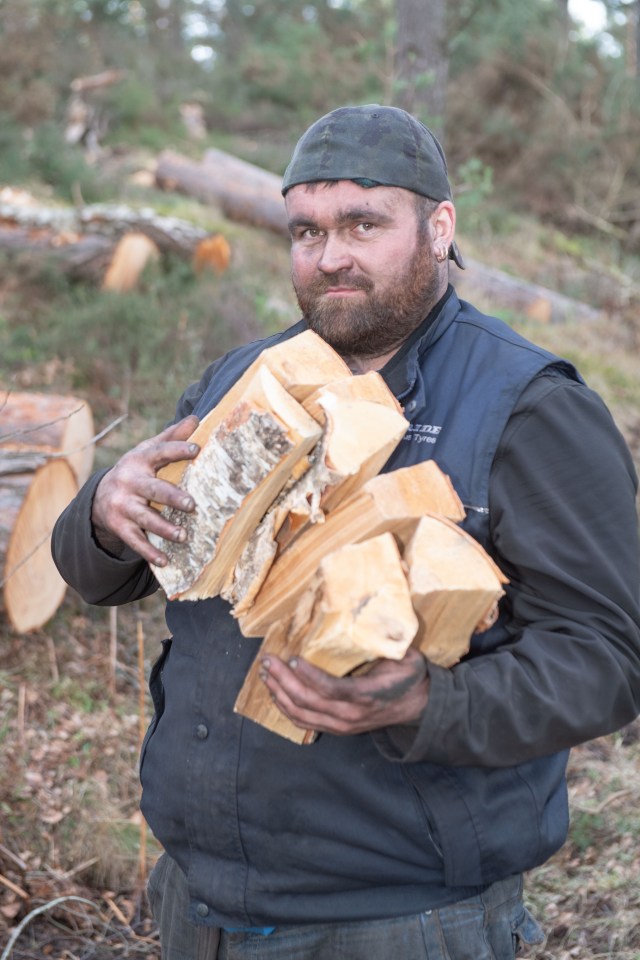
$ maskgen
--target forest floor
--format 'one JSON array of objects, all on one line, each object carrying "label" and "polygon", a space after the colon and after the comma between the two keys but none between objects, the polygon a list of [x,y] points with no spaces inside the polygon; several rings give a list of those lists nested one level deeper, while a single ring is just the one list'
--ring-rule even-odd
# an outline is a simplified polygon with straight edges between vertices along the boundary
[{"label": "forest floor", "polygon": [[[0,960],[106,960],[112,958],[160,960],[160,948],[145,896],[145,879],[160,851],[140,817],[137,758],[140,741],[152,710],[145,683],[166,631],[159,595],[115,611],[89,607],[70,590],[56,615],[41,631],[19,637],[0,619]],[[615,734],[585,745],[572,752],[569,775],[572,822],[568,843],[550,862],[527,876],[526,900],[548,933],[546,945],[531,955],[537,960],[640,960],[640,733],[640,721]],[[623,298],[612,305],[602,299],[603,321],[583,326],[521,324],[520,332],[577,362],[590,384],[604,395],[639,464],[640,460],[640,341],[638,277],[629,282],[612,269],[605,285],[603,264],[584,263],[567,279],[560,267],[570,261],[557,251],[541,256],[526,228],[517,239],[506,235],[501,245],[478,238],[476,248],[464,239],[465,255],[481,260],[484,247],[491,247],[492,264],[564,290],[597,276],[597,291],[614,290]],[[261,275],[257,282],[269,289],[267,239]],[[109,404],[85,391],[95,409],[107,409]],[[42,387],[37,370],[28,385]],[[583,298],[595,303],[595,286]],[[136,424],[142,439],[145,425]]]}]

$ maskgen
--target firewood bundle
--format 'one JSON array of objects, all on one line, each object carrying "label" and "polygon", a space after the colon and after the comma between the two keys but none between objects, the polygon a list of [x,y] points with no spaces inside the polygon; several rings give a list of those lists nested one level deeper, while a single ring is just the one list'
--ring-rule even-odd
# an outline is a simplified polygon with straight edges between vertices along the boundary
[{"label": "firewood bundle", "polygon": [[194,460],[170,464],[158,474],[189,492],[197,505],[192,515],[164,507],[163,514],[187,529],[183,543],[169,543],[149,533],[149,539],[169,556],[169,564],[153,571],[170,599],[193,600],[220,595],[228,601],[244,635],[265,638],[234,709],[295,742],[310,742],[314,733],[296,728],[273,704],[259,677],[259,658],[267,652],[286,657],[300,655],[338,677],[381,657],[401,659],[412,644],[438,665],[451,666],[467,652],[471,635],[493,623],[505,579],[480,545],[457,525],[466,514],[448,478],[432,460],[385,474],[378,473],[406,432],[407,423],[397,402],[377,372],[354,377],[341,359],[321,338],[308,331],[263,352],[213,410],[202,421],[191,438],[202,448]]},{"label": "firewood bundle", "polygon": [[18,633],[26,633],[39,628],[53,615],[64,597],[66,587],[51,558],[50,537],[56,519],[71,500],[90,472],[93,461],[93,420],[89,406],[77,397],[17,392],[8,394],[0,405],[0,605],[12,626]]}]

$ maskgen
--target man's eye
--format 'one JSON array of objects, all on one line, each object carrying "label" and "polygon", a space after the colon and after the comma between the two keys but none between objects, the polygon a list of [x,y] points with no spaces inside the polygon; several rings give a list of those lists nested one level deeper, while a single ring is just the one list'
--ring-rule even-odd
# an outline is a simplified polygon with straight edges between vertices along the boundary
[{"label": "man's eye", "polygon": [[375,225],[370,222],[363,222],[356,225],[359,232],[365,233],[369,232],[374,229]]},{"label": "man's eye", "polygon": [[321,231],[317,228],[310,227],[303,230],[301,234],[301,239],[317,239],[321,235]]}]

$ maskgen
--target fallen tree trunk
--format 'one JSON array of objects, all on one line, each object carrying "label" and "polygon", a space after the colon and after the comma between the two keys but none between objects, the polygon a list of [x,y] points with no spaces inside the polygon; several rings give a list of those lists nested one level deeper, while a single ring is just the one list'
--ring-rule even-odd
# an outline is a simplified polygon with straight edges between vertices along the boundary
[{"label": "fallen tree trunk", "polygon": [[455,266],[451,267],[450,279],[460,296],[483,308],[486,312],[505,311],[515,314],[515,320],[522,316],[530,320],[543,324],[569,322],[594,322],[602,318],[602,311],[582,302],[565,296],[550,289],[531,283],[475,261],[465,259],[466,269],[461,270]]},{"label": "fallen tree trunk", "polygon": [[[53,234],[58,245],[77,243],[86,235],[98,235],[104,238],[110,238],[113,244],[126,233],[133,232],[143,233],[150,238],[163,253],[174,253],[188,258],[192,257],[199,242],[211,235],[207,231],[179,218],[162,216],[149,208],[137,210],[125,205],[107,205],[97,204],[76,208],[50,208],[0,203],[0,221],[5,231],[7,227],[22,228],[32,237],[37,249],[39,240],[47,240]],[[11,240],[6,236],[5,242],[8,246]]]},{"label": "fallen tree trunk", "polygon": [[31,462],[33,470],[51,459],[65,459],[72,468],[79,486],[87,479],[93,466],[94,454],[93,438],[94,426],[92,414],[89,405],[78,397],[26,392],[9,393],[0,405],[0,473],[16,472],[12,465],[24,463],[27,470]]},{"label": "fallen tree trunk", "polygon": [[287,219],[281,192],[281,177],[219,150],[208,150],[202,162],[196,162],[172,151],[163,151],[158,158],[156,169],[156,184],[164,189],[177,190],[205,203],[215,203],[229,219],[268,229],[280,235],[288,237]]},{"label": "fallen tree trunk", "polygon": [[[218,150],[208,150],[200,163],[170,151],[163,151],[157,160],[156,183],[165,189],[173,189],[206,203],[215,202],[230,219],[269,229],[285,237],[289,235],[279,176]],[[460,294],[473,302],[480,297],[487,312],[506,310],[539,322],[593,321],[601,318],[601,311],[551,290],[512,276],[505,272],[468,259],[465,272],[452,267],[451,280]]]},{"label": "fallen tree trunk", "polygon": [[132,289],[149,259],[157,259],[159,254],[175,255],[192,260],[196,273],[208,268],[220,273],[229,265],[231,249],[222,234],[211,234],[183,220],[160,216],[151,210],[136,211],[129,207],[93,205],[77,210],[65,210],[0,204],[0,250],[47,257],[55,261],[57,267],[71,278],[101,285],[107,290],[124,291]]},{"label": "fallen tree trunk", "polygon": [[84,401],[74,397],[39,394],[17,393],[6,396],[0,408],[0,605],[14,629],[22,634],[39,628],[52,616],[64,597],[66,587],[51,558],[50,539],[54,523],[87,477],[93,465],[93,421],[89,407]]}]

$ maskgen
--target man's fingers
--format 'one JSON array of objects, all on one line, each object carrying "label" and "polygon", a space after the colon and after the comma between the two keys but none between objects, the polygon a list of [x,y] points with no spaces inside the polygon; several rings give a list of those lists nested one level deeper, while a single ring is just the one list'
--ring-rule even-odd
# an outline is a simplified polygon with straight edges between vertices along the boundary
[{"label": "man's fingers", "polygon": [[199,424],[199,419],[194,415],[189,415],[176,423],[171,425],[159,434],[158,438],[170,440],[188,440]]},{"label": "man's fingers", "polygon": [[296,725],[340,735],[360,733],[390,724],[414,721],[419,717],[427,702],[429,681],[426,661],[419,652],[411,650],[401,661],[382,660],[377,662],[368,674],[361,676],[334,677],[299,658],[294,658],[287,663],[274,656],[263,658],[261,675],[276,704]]}]

